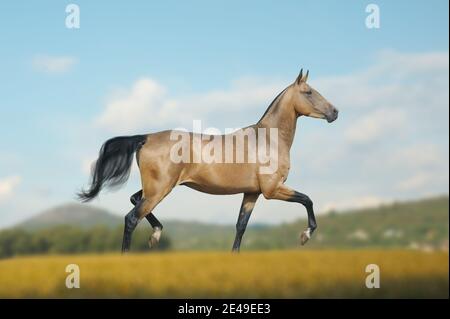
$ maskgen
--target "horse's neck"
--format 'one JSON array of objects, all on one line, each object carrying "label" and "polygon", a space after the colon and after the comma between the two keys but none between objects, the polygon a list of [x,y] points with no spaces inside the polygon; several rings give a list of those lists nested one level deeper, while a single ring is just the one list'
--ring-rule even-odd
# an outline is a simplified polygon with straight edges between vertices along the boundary
[{"label": "horse's neck", "polygon": [[271,107],[261,119],[257,125],[261,127],[270,128],[277,128],[280,141],[284,145],[289,149],[292,145],[296,130],[297,116],[293,108],[281,97],[279,102]]}]

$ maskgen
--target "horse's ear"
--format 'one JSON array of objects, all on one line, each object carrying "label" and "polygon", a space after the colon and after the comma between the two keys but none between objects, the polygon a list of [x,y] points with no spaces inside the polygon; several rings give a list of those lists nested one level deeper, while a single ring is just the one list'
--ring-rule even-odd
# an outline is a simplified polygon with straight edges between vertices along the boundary
[{"label": "horse's ear", "polygon": [[301,69],[299,74],[295,82],[297,85],[301,83],[303,75],[303,69]]},{"label": "horse's ear", "polygon": [[306,83],[306,81],[308,81],[309,70],[305,72],[307,73],[306,74],[302,81]]}]

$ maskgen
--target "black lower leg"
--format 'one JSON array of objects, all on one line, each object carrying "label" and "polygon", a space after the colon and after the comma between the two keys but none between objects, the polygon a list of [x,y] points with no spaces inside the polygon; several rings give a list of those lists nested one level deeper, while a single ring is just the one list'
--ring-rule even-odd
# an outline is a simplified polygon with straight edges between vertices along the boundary
[{"label": "black lower leg", "polygon": [[289,201],[301,203],[306,209],[307,210],[308,222],[308,227],[310,230],[311,235],[316,228],[317,228],[317,224],[315,218],[312,200],[306,195],[302,193],[296,192],[295,192],[293,196],[289,199]]},{"label": "black lower leg", "polygon": [[154,215],[153,213],[148,213],[150,214],[146,215],[146,218],[152,227],[153,228],[157,227],[161,230],[163,229],[163,225],[160,222]]},{"label": "black lower leg", "polygon": [[246,211],[242,205],[236,226],[236,234],[235,239],[232,250],[235,251],[239,251],[243,235],[245,232],[252,211]]},{"label": "black lower leg", "polygon": [[122,247],[122,252],[126,252],[129,251],[131,243],[132,234],[138,223],[139,222],[138,211],[140,205],[138,203],[125,217],[125,221],[123,238]]},{"label": "black lower leg", "polygon": [[133,194],[130,198],[131,203],[134,205],[136,205],[142,198],[142,190],[139,190],[139,191]]}]

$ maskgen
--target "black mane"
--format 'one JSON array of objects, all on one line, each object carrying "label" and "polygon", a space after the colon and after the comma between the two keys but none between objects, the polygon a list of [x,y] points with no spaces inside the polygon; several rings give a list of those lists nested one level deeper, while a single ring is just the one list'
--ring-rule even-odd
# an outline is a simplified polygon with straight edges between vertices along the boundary
[{"label": "black mane", "polygon": [[263,118],[264,118],[275,103],[278,99],[287,89],[286,87],[285,89],[278,94],[270,104],[258,122],[259,123],[261,122]]}]

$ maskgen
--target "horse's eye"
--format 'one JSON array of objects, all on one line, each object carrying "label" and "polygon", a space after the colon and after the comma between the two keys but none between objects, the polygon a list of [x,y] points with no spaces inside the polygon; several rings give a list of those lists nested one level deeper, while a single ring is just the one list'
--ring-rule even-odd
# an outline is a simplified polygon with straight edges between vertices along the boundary
[{"label": "horse's eye", "polygon": [[312,91],[311,91],[304,92],[308,95],[311,95],[312,93]]}]

